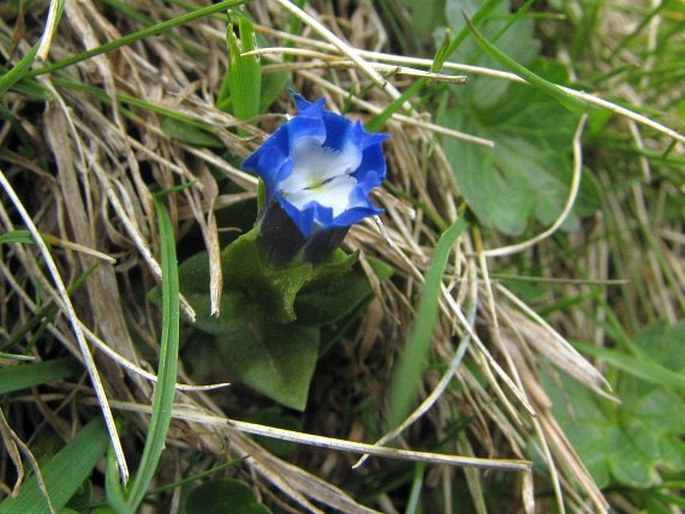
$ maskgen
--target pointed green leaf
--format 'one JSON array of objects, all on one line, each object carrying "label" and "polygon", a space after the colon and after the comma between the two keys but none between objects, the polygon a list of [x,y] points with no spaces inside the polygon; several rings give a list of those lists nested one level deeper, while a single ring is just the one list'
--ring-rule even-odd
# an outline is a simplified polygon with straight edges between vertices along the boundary
[{"label": "pointed green leaf", "polygon": [[[52,95],[48,89],[34,78],[22,77],[18,74],[9,82],[11,85],[9,89],[15,92],[23,95],[35,100],[44,101],[48,101],[52,99]],[[0,83],[2,82],[5,77],[12,77],[9,74],[10,71],[21,71],[18,65],[10,70],[4,66],[0,66],[0,71],[3,75],[0,76]],[[1,92],[6,86],[5,84],[0,84],[0,91]],[[17,76],[21,77],[15,81]],[[27,56],[31,54],[32,50]]]},{"label": "pointed green leaf", "polygon": [[[229,293],[222,296],[220,317],[210,315],[210,302],[208,294],[186,294],[187,299],[196,312],[196,327],[214,336],[214,342],[219,358],[213,365],[221,370],[219,376],[239,381],[285,406],[300,410],[305,408],[311,379],[319,354],[319,329],[296,322],[282,324],[253,304],[249,298],[238,293]],[[206,344],[200,336],[195,344]]]},{"label": "pointed green leaf", "polygon": [[155,210],[157,214],[161,246],[162,284],[162,329],[160,339],[159,365],[152,403],[152,411],[148,430],[139,467],[127,489],[127,507],[129,512],[134,512],[138,509],[155,474],[164,448],[172,414],[178,365],[180,321],[180,291],[173,225],[167,208],[159,199],[155,197]]},{"label": "pointed green leaf", "polygon": [[215,345],[221,357],[220,365],[230,380],[238,380],[255,390],[290,408],[301,410],[305,408],[311,379],[319,355],[319,329],[296,322],[282,324],[256,306],[242,294],[223,294],[221,313],[218,318],[210,315],[210,303],[207,294],[191,294],[186,297],[196,311],[198,328],[215,336]]},{"label": "pointed green leaf", "polygon": [[60,358],[46,361],[28,364],[21,364],[0,369],[0,394],[4,394],[47,383],[67,378],[75,375],[84,370],[79,362],[72,358]]},{"label": "pointed green leaf", "polygon": [[0,244],[20,243],[27,244],[33,244],[34,240],[32,234],[28,230],[24,229],[18,229],[0,234]]},{"label": "pointed green leaf", "polygon": [[224,273],[224,285],[226,291],[237,292],[242,292],[251,298],[255,304],[282,323],[293,321],[296,317],[294,306],[296,295],[305,284],[313,278],[313,268],[311,264],[306,262],[292,265],[284,268],[273,268],[264,262],[257,241],[258,231],[254,229],[239,238],[227,247],[222,253],[222,265]]},{"label": "pointed green leaf", "polygon": [[288,326],[270,322],[262,318],[259,322],[237,325],[235,332],[217,338],[217,343],[223,356],[223,362],[229,374],[238,378],[245,384],[285,406],[301,411],[305,410],[311,381],[319,353],[319,332],[317,328],[294,323]]},{"label": "pointed green leaf", "polygon": [[40,43],[36,43],[15,66],[0,76],[0,96],[1,96],[23,78],[30,68],[36,56]]},{"label": "pointed green leaf", "polygon": [[[324,326],[337,322],[351,313],[361,304],[373,295],[373,291],[360,265],[335,277],[329,277],[327,281],[322,282],[315,287],[306,286],[297,298],[295,304],[297,319],[303,323],[311,325]],[[375,259],[368,259],[379,280],[383,280],[392,275],[392,268],[386,264]]]},{"label": "pointed green leaf", "polygon": [[215,148],[224,148],[225,144],[215,135],[207,129],[204,129],[196,125],[189,124],[177,119],[165,118],[162,124],[163,131],[168,136],[179,141],[196,146]]},{"label": "pointed green leaf", "polygon": [[439,310],[440,287],[451,251],[456,241],[468,225],[465,218],[460,218],[441,234],[435,249],[426,277],[425,282],[417,310],[416,319],[409,335],[404,352],[393,371],[392,381],[388,401],[388,426],[392,428],[398,427],[408,413],[420,389],[421,376],[425,368],[425,359],[429,349],[435,323],[437,319]]},{"label": "pointed green leaf", "polygon": [[[249,119],[259,114],[261,86],[261,68],[257,56],[245,56],[241,54],[256,49],[256,42],[254,30],[252,23],[246,16],[233,14],[227,28],[228,66],[216,104],[219,109],[226,111],[230,108],[235,116],[240,119]],[[236,27],[238,30],[240,38],[234,32]]]},{"label": "pointed green leaf", "polygon": [[[79,431],[77,435],[42,468],[42,475],[53,506],[58,510],[65,506],[69,499],[76,493],[105,452],[109,441],[108,434],[102,419],[96,418]],[[0,514],[38,514],[50,512],[45,499],[39,488],[36,477],[32,476],[22,486],[17,497],[9,497],[0,502]]]}]

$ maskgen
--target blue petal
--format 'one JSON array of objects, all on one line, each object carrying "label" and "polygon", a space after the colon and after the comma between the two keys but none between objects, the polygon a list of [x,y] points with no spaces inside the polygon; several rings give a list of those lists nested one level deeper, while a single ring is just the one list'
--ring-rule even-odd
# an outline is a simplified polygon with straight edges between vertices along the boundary
[{"label": "blue petal", "polygon": [[[367,217],[381,213],[382,209],[375,206],[368,197],[369,192],[379,186],[386,176],[386,164],[381,144],[389,137],[384,134],[369,134],[359,121],[353,122],[342,116],[325,110],[325,99],[311,103],[298,94],[292,93],[299,113],[280,128],[260,147],[242,163],[241,168],[256,171],[265,182],[269,198],[275,198],[303,235],[309,239],[315,232],[347,227]],[[280,191],[280,184],[292,173],[296,173],[291,156],[295,143],[309,138],[324,147],[337,151],[357,151],[361,157],[359,167],[350,174],[358,182],[347,198],[348,208],[334,218],[332,207],[313,201],[299,208],[284,198]]]},{"label": "blue petal", "polygon": [[347,144],[354,144],[355,147],[359,148],[360,151],[365,148],[365,141],[368,136],[368,134],[362,125],[360,121],[356,120],[353,124],[352,122],[348,132]]},{"label": "blue petal", "polygon": [[381,143],[389,139],[391,137],[387,134],[383,133],[366,133],[366,137],[363,144],[363,148],[365,149],[378,144],[380,148]]},{"label": "blue petal", "polygon": [[291,119],[284,127],[287,128],[289,138],[288,145],[289,151],[297,139],[304,138],[313,138],[322,145],[326,136],[326,132],[322,116],[323,112],[323,100],[314,104]]},{"label": "blue petal", "polygon": [[323,229],[331,228],[333,219],[332,214],[332,208],[322,206],[315,202],[309,203],[304,209],[300,210],[278,194],[278,199],[282,207],[295,223],[299,229],[306,238],[310,237],[316,228],[319,227]]},{"label": "blue petal", "polygon": [[307,100],[298,93],[292,90],[290,90],[291,95],[295,102],[298,112],[302,112],[312,105],[313,103]]},{"label": "blue petal", "polygon": [[285,126],[280,128],[271,136],[253,153],[245,159],[241,165],[241,169],[251,171],[255,171],[264,181],[269,189],[273,187],[278,180],[283,168],[289,160],[288,133]]},{"label": "blue petal", "polygon": [[[374,146],[366,149],[363,154],[361,163],[358,169],[353,175],[359,182],[364,182],[370,184],[370,189],[379,186],[384,179],[386,174],[386,164],[384,155],[380,146]],[[373,177],[375,181],[368,182],[366,177],[370,175]]]},{"label": "blue petal", "polygon": [[369,202],[368,201],[368,206],[361,206],[349,209],[337,217],[334,221],[334,226],[343,227],[357,223],[368,217],[382,213],[383,209],[376,207]]},{"label": "blue petal", "polygon": [[358,181],[356,191],[358,190],[366,196],[368,195],[368,193],[377,187],[383,182],[384,176],[382,176],[375,170],[366,170],[363,176],[357,179]]},{"label": "blue petal", "polygon": [[344,117],[334,113],[326,112],[323,117],[326,130],[326,138],[324,144],[327,147],[337,150],[342,150],[343,146],[349,142],[349,135],[352,122]]}]

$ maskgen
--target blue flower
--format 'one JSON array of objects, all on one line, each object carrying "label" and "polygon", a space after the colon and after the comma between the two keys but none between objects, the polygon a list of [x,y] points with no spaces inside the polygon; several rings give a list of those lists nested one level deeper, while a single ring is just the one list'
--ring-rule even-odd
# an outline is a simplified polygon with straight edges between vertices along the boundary
[{"label": "blue flower", "polygon": [[345,229],[365,218],[383,212],[369,200],[369,192],[381,184],[386,174],[385,158],[381,146],[382,142],[388,138],[386,134],[366,132],[359,121],[353,122],[342,116],[324,109],[325,100],[321,99],[312,103],[297,94],[293,94],[298,114],[272,134],[260,147],[243,162],[242,169],[256,172],[264,180],[267,196],[265,206],[277,204],[295,224],[304,238],[309,238],[323,231]]}]

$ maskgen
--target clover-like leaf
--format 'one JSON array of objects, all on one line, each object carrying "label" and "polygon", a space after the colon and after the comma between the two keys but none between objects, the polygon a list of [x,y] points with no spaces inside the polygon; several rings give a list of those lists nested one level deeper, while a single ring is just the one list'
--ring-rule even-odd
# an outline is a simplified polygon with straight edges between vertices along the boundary
[{"label": "clover-like leaf", "polygon": [[[600,487],[615,483],[635,487],[649,487],[661,482],[661,471],[680,472],[685,470],[685,444],[682,439],[685,432],[685,402],[678,390],[658,383],[657,379],[650,381],[641,380],[626,373],[621,377],[617,392],[622,404],[616,405],[599,397],[581,385],[569,379],[562,379],[563,391],[556,382],[543,377],[546,391],[554,402],[554,414]],[[685,372],[685,364],[679,347],[685,334],[685,320],[673,325],[658,323],[644,329],[637,337],[636,344],[642,350],[648,350],[647,357],[678,372]]]},{"label": "clover-like leaf", "polygon": [[[525,231],[532,219],[548,226],[559,216],[568,196],[571,176],[571,143],[579,116],[568,111],[553,98],[531,87],[487,76],[474,76],[467,88],[452,86],[450,98],[455,101],[440,112],[438,121],[446,126],[493,140],[495,148],[488,148],[457,140],[444,140],[444,146],[461,192],[476,215],[483,224],[509,235],[518,235]],[[548,80],[561,85],[568,83],[567,73],[562,66],[536,59],[541,45],[534,35],[534,20],[511,12],[509,2],[485,5],[471,0],[446,0],[445,13],[450,28],[457,34],[465,27],[464,11],[471,17],[483,10],[488,11],[477,27],[487,40],[504,51],[510,58]],[[452,58],[460,62],[498,69],[499,64],[481,50],[470,36],[461,43]],[[577,215],[595,211],[598,206],[596,187],[591,179],[584,174],[576,209],[566,221],[566,229],[577,224]]]},{"label": "clover-like leaf", "polygon": [[[559,215],[569,195],[572,169],[571,144],[579,116],[567,110],[553,98],[544,93],[521,84],[511,84],[500,102],[491,107],[481,108],[465,97],[458,108],[446,110],[439,120],[449,127],[491,139],[496,143],[493,149],[455,140],[445,140],[444,145],[460,189],[472,209],[483,224],[510,235],[518,235],[526,229],[530,220],[534,219],[544,225],[550,225]],[[598,206],[597,187],[589,175],[583,174],[581,182],[578,204],[583,210],[576,209],[566,220],[565,228],[570,228],[579,222],[575,213],[583,215],[593,212]],[[541,63],[535,71],[544,76],[557,75],[559,71],[553,64]],[[475,89],[466,96],[482,94]]]}]

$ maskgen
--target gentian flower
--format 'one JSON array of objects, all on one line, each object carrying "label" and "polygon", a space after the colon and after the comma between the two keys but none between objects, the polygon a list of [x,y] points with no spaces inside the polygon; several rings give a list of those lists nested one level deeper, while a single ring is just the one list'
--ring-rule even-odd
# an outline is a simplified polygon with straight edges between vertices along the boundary
[{"label": "gentian flower", "polygon": [[243,162],[242,169],[256,172],[263,180],[266,190],[266,201],[260,217],[261,235],[271,259],[282,265],[304,248],[306,260],[319,261],[340,243],[351,225],[383,211],[370,201],[369,192],[381,184],[386,174],[385,158],[380,144],[389,137],[384,133],[367,133],[359,121],[354,122],[324,109],[324,98],[312,103],[297,94],[293,94],[299,113],[280,128]]}]

